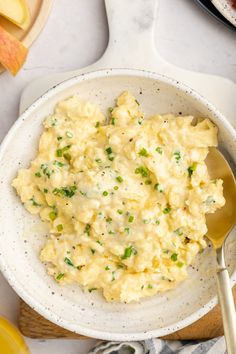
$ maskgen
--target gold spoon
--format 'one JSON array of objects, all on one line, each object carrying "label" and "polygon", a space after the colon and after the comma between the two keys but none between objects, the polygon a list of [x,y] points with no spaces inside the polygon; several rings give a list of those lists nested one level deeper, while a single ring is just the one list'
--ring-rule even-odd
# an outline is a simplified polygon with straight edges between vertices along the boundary
[{"label": "gold spoon", "polygon": [[236,316],[233,296],[230,284],[230,280],[228,271],[226,268],[224,257],[224,242],[234,226],[236,222],[236,185],[233,173],[228,163],[222,154],[217,149],[212,148],[207,157],[206,162],[211,179],[215,179],[219,178],[223,180],[223,186],[224,196],[226,201],[225,205],[214,214],[207,214],[207,223],[208,231],[207,236],[215,248],[217,261],[217,277],[218,295],[221,308],[225,337],[228,354],[236,354]]}]

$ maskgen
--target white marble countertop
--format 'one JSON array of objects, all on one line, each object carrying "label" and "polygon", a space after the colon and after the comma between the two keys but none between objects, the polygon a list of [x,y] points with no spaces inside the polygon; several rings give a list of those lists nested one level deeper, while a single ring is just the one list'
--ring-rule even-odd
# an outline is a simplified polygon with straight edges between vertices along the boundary
[{"label": "white marble countertop", "polygon": [[[61,0],[55,2],[51,15],[45,28],[31,49],[26,64],[16,78],[11,77],[7,72],[0,76],[0,142],[17,118],[20,94],[25,86],[33,79],[52,73],[72,70],[86,66],[97,60],[105,50],[108,40],[108,32],[104,5],[103,0],[93,0],[89,1],[79,0]],[[155,32],[155,40],[158,52],[168,61],[187,69],[226,76],[236,82],[236,34],[231,32],[206,14],[191,0],[160,0],[159,14]],[[93,344],[95,340],[38,340],[26,339],[32,354],[85,354]],[[18,313],[18,298],[0,274],[0,313],[16,324]]]}]

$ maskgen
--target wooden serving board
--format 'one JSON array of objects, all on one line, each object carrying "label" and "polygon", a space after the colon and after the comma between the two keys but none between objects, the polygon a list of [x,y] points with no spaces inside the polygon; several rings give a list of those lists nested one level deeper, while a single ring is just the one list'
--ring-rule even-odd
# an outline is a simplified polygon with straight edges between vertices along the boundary
[{"label": "wooden serving board", "polygon": [[[19,328],[23,335],[32,338],[41,338],[48,339],[57,338],[80,339],[87,339],[87,337],[71,332],[52,323],[40,315],[28,306],[25,302],[21,300],[20,304],[19,321]],[[219,304],[216,307],[203,317],[191,325],[183,329],[164,337],[164,339],[175,340],[180,340],[205,339],[214,338],[223,335],[223,329],[221,313]],[[234,294],[235,304],[236,306],[236,285],[233,290]]]},{"label": "wooden serving board", "polygon": [[[28,48],[33,42],[37,37],[42,30],[47,20],[53,1],[54,0],[29,0],[27,1],[29,9],[31,16],[31,22],[27,30],[23,30],[12,23],[8,20],[1,16],[0,17],[0,26],[1,26],[13,35],[18,39]],[[0,74],[5,70],[1,64],[0,66]]]}]

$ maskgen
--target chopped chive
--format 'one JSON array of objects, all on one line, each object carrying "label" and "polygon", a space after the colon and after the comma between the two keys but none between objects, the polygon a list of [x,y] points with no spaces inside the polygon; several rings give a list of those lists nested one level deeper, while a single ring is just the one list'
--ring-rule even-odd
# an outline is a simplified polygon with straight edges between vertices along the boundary
[{"label": "chopped chive", "polygon": [[71,158],[71,154],[67,153],[64,153],[63,156],[68,162],[70,161],[72,157]]},{"label": "chopped chive", "polygon": [[160,220],[156,220],[155,223],[155,224],[159,225],[160,224]]},{"label": "chopped chive", "polygon": [[100,245],[103,246],[102,242],[99,240],[95,241]]},{"label": "chopped chive", "polygon": [[51,221],[54,221],[57,217],[57,213],[53,211],[52,210],[49,214],[49,217]]},{"label": "chopped chive", "polygon": [[176,150],[173,154],[175,158],[177,163],[179,163],[179,162],[181,158],[181,154],[179,150]]},{"label": "chopped chive", "polygon": [[106,271],[110,270],[110,268],[111,267],[107,266],[105,268]]},{"label": "chopped chive", "polygon": [[65,256],[64,261],[68,266],[70,266],[74,267],[74,265],[72,261],[67,257],[66,258]]},{"label": "chopped chive", "polygon": [[73,138],[73,134],[71,132],[67,131],[66,134],[67,137],[69,138]]},{"label": "chopped chive", "polygon": [[84,192],[80,190],[81,191],[79,191],[82,196],[86,196],[86,192]]},{"label": "chopped chive", "polygon": [[113,188],[114,190],[118,190],[120,188],[118,186],[114,186]]},{"label": "chopped chive", "polygon": [[44,188],[43,191],[45,194],[48,193],[48,189]]},{"label": "chopped chive", "polygon": [[181,226],[179,229],[178,227],[175,231],[174,229],[174,233],[178,235],[178,236],[182,236],[183,234],[183,229]]},{"label": "chopped chive", "polygon": [[150,223],[150,219],[143,219],[143,223],[145,224],[149,224]]},{"label": "chopped chive", "polygon": [[146,149],[144,148],[143,148],[139,151],[138,155],[139,153],[139,156],[148,157],[149,155]]},{"label": "chopped chive", "polygon": [[54,188],[53,193],[54,195],[58,196],[62,196],[70,198],[74,196],[76,191],[77,191],[77,187],[74,185],[65,187],[58,188]]},{"label": "chopped chive", "polygon": [[41,177],[41,173],[40,172],[36,172],[35,175],[37,177]]},{"label": "chopped chive", "polygon": [[154,287],[150,284],[148,284],[147,288],[150,289],[152,289]]},{"label": "chopped chive", "polygon": [[90,236],[91,226],[90,224],[86,224],[84,231],[84,233],[85,233],[89,236]]},{"label": "chopped chive", "polygon": [[141,174],[142,177],[146,177],[148,176],[148,172],[147,168],[143,166],[140,166],[135,169],[135,174]]},{"label": "chopped chive", "polygon": [[57,229],[60,233],[63,229],[63,226],[64,225],[60,224],[58,226],[57,224]]},{"label": "chopped chive", "polygon": [[93,292],[91,291],[96,291],[98,289],[96,288],[92,288],[88,289],[89,293]]},{"label": "chopped chive", "polygon": [[103,161],[99,158],[98,158],[94,160],[98,163],[101,163]]},{"label": "chopped chive", "polygon": [[108,217],[107,219],[106,217],[106,222],[111,223],[112,222],[112,218]]},{"label": "chopped chive", "polygon": [[96,251],[96,250],[91,248],[90,249],[93,255]]},{"label": "chopped chive", "polygon": [[134,216],[130,215],[128,219],[128,222],[132,223],[134,220]]},{"label": "chopped chive", "polygon": [[115,125],[115,118],[113,116],[111,119],[111,125]]},{"label": "chopped chive", "polygon": [[66,164],[59,162],[61,161],[56,161],[56,159],[53,163],[53,165],[60,166],[58,167],[62,167]]},{"label": "chopped chive", "polygon": [[100,126],[100,122],[96,122],[96,123],[95,127],[98,128]]},{"label": "chopped chive", "polygon": [[139,120],[138,122],[139,126],[140,124],[141,126],[143,121]]},{"label": "chopped chive", "polygon": [[34,196],[33,197],[29,199],[32,203],[33,206],[39,207],[42,205],[36,202]]},{"label": "chopped chive", "polygon": [[136,105],[140,105],[139,101],[136,99],[135,98],[135,102],[138,104]]},{"label": "chopped chive", "polygon": [[192,165],[188,167],[187,172],[188,170],[188,176],[191,177],[193,173],[196,169],[197,165],[197,163],[193,163]]},{"label": "chopped chive", "polygon": [[114,235],[116,233],[114,232],[110,230],[109,229],[108,234]]},{"label": "chopped chive", "polygon": [[112,154],[112,149],[113,148],[109,147],[104,151],[106,151],[108,155]]},{"label": "chopped chive", "polygon": [[118,214],[122,215],[123,213],[123,211],[119,209],[117,211]]},{"label": "chopped chive", "polygon": [[127,234],[129,234],[130,229],[127,227],[124,229]]},{"label": "chopped chive", "polygon": [[108,192],[107,191],[103,191],[102,195],[103,193],[103,196],[108,196]]},{"label": "chopped chive", "polygon": [[145,185],[149,185],[153,183],[152,182],[151,180],[146,180],[145,183]]},{"label": "chopped chive", "polygon": [[57,149],[56,154],[57,157],[62,157],[62,156],[63,152],[62,154],[62,149]]},{"label": "chopped chive", "polygon": [[112,107],[108,107],[108,112],[111,113],[112,113],[113,109]]},{"label": "chopped chive", "polygon": [[170,213],[171,212],[171,208],[172,207],[168,206],[167,207],[163,209],[163,213],[166,214]]},{"label": "chopped chive", "polygon": [[63,137],[59,136],[57,138],[58,141],[62,140],[62,138]]},{"label": "chopped chive", "polygon": [[157,147],[156,150],[159,154],[162,154],[163,152],[163,150],[159,147]]},{"label": "chopped chive", "polygon": [[177,262],[178,254],[177,253],[173,253],[170,258],[171,258],[171,260],[175,262],[176,260]]},{"label": "chopped chive", "polygon": [[180,268],[184,266],[184,263],[179,261],[179,263],[178,261],[176,265]]},{"label": "chopped chive", "polygon": [[123,256],[121,256],[121,259],[125,259],[130,258],[132,254],[135,255],[137,254],[137,252],[134,248],[133,246],[130,246],[126,248],[124,252]]},{"label": "chopped chive", "polygon": [[112,280],[110,281],[114,281],[115,279],[115,271],[112,271]]},{"label": "chopped chive", "polygon": [[163,249],[163,253],[166,254],[170,253],[169,252],[169,250],[167,249]]},{"label": "chopped chive", "polygon": [[123,182],[123,178],[121,176],[117,176],[116,179],[119,183],[122,183]]},{"label": "chopped chive", "polygon": [[154,185],[154,189],[160,192],[161,194],[164,190],[164,189],[163,185],[162,185],[158,183]]},{"label": "chopped chive", "polygon": [[63,278],[65,274],[64,273],[60,273],[56,276],[56,280],[59,280]]}]

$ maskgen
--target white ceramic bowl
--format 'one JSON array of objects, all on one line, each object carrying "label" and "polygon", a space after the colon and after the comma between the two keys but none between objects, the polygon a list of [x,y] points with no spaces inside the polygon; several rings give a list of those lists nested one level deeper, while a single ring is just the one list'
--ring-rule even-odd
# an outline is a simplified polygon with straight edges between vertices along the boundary
[{"label": "white ceramic bowl", "polygon": [[[157,74],[142,71],[119,69],[98,71],[78,76],[62,83],[50,90],[25,111],[12,128],[2,144],[0,152],[0,266],[3,273],[17,293],[33,308],[42,315],[53,322],[65,328],[88,336],[111,340],[127,340],[142,339],[165,335],[180,329],[190,324],[208,312],[216,303],[216,286],[214,276],[215,258],[211,248],[207,248],[203,254],[199,255],[193,267],[189,269],[189,278],[176,289],[144,300],[139,303],[133,304],[106,303],[100,294],[83,292],[78,286],[69,286],[61,287],[46,273],[44,265],[38,259],[39,250],[44,241],[45,230],[38,218],[29,214],[23,207],[11,186],[11,182],[20,167],[27,167],[31,159],[35,156],[44,118],[53,111],[55,104],[59,101],[77,93],[81,99],[85,99],[99,104],[103,110],[112,105],[116,97],[124,90],[130,90],[137,98],[146,114],[159,113],[191,114],[199,116],[208,117],[218,125],[220,146],[224,148],[232,158],[236,159],[236,135],[234,130],[223,116],[218,112],[202,97],[188,88],[175,81]],[[232,235],[227,243],[226,254],[227,263],[233,283],[236,279],[236,248]]]}]

